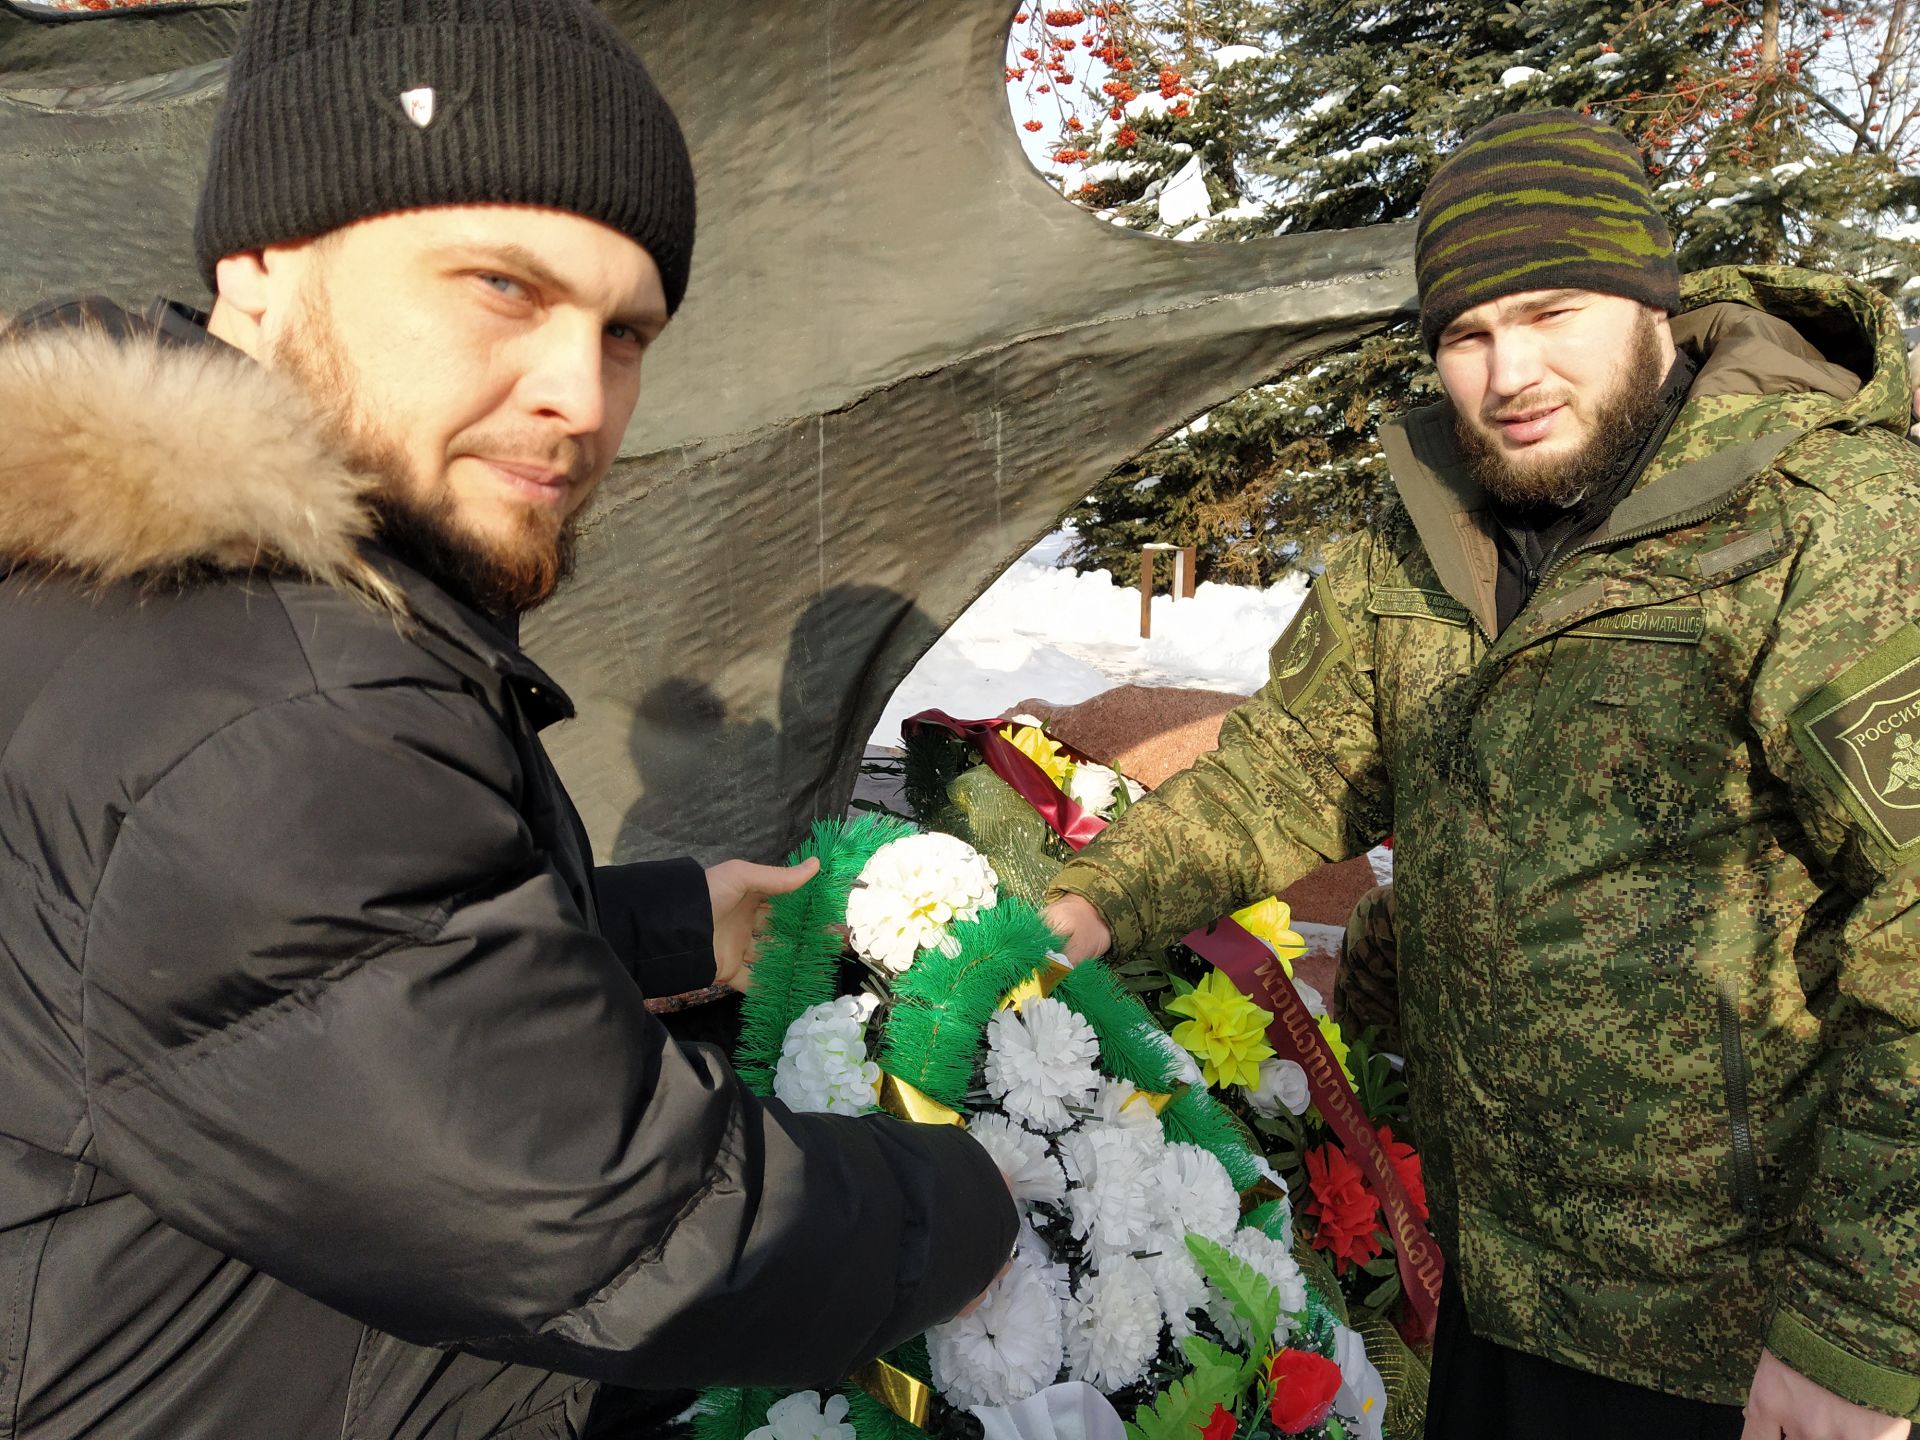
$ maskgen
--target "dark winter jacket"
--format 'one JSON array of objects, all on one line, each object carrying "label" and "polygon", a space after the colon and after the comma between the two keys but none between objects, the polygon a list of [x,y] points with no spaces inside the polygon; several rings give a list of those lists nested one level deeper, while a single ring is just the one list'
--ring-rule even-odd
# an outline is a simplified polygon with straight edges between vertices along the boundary
[{"label": "dark winter jacket", "polygon": [[636,1386],[822,1383],[950,1314],[990,1281],[1013,1240],[1013,1210],[992,1162],[957,1129],[793,1113],[746,1093],[718,1052],[671,1042],[643,1001],[712,979],[703,887],[691,862],[600,868],[536,733],[572,712],[561,689],[488,622],[372,543],[362,493],[291,386],[223,345],[45,329],[0,344],[0,1302],[0,1438],[571,1437],[598,1379]]}]

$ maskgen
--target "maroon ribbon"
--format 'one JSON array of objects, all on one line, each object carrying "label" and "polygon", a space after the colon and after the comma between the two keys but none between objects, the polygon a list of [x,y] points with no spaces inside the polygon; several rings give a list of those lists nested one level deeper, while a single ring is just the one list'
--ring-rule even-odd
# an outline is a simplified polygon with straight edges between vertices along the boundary
[{"label": "maroon ribbon", "polygon": [[[1226,974],[1243,993],[1264,996],[1273,1015],[1267,1034],[1278,1055],[1303,1067],[1313,1102],[1350,1156],[1356,1158],[1380,1205],[1394,1243],[1402,1285],[1413,1313],[1415,1341],[1431,1339],[1436,1321],[1443,1262],[1435,1243],[1416,1213],[1343,1069],[1278,959],[1266,945],[1231,918],[1223,918],[1183,936],[1181,942]],[[942,730],[975,743],[988,767],[1025,799],[1072,849],[1081,850],[1109,823],[1073,802],[1035,761],[999,732],[1010,720],[958,720],[939,710],[926,710],[903,721],[903,735],[910,738],[923,728]],[[1063,744],[1059,747],[1078,761],[1085,758]]]}]

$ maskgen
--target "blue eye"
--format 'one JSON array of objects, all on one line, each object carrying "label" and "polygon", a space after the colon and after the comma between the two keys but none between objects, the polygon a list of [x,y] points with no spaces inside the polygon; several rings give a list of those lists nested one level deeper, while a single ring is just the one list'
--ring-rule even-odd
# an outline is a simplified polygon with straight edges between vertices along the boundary
[{"label": "blue eye", "polygon": [[476,277],[483,283],[500,295],[510,298],[525,298],[527,293],[525,287],[518,282],[504,276],[488,273],[482,273]]}]

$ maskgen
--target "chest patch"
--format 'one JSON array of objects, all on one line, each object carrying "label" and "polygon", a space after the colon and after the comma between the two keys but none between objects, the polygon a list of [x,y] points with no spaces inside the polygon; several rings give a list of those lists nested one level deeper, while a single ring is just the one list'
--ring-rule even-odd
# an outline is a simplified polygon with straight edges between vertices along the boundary
[{"label": "chest patch", "polygon": [[1470,619],[1467,608],[1451,596],[1441,591],[1409,587],[1376,587],[1369,595],[1367,610],[1373,616],[1383,616],[1428,619],[1454,625],[1466,625]]},{"label": "chest patch", "polygon": [[1841,796],[1855,816],[1897,854],[1920,844],[1920,624],[1908,623],[1860,663],[1847,670],[1803,705],[1792,720],[1793,733],[1810,760],[1839,783]]},{"label": "chest patch", "polygon": [[1616,612],[1594,617],[1566,633],[1576,637],[1629,639],[1698,645],[1705,634],[1705,616],[1698,606],[1663,606]]}]

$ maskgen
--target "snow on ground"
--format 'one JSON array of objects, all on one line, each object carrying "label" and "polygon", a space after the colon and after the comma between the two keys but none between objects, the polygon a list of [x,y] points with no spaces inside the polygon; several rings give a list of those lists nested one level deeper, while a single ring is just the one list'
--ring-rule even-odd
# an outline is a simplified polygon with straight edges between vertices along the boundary
[{"label": "snow on ground", "polygon": [[1104,571],[1078,575],[1056,563],[1073,537],[1066,531],[1048,537],[1012,565],[917,664],[889,703],[871,740],[876,747],[898,746],[900,721],[922,709],[938,708],[963,719],[994,716],[1026,697],[1070,705],[1122,683],[1200,687],[1250,694],[1266,680],[1266,654],[1305,597],[1306,578],[1293,576],[1266,590],[1202,583],[1191,599],[1154,598],[1151,640],[1139,638],[1139,590],[1115,586]]}]

